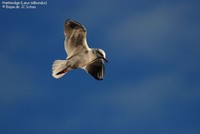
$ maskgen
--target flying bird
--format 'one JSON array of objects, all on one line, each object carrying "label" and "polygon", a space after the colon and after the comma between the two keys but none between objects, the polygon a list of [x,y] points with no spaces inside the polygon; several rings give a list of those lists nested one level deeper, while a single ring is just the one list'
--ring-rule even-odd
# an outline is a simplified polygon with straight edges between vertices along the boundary
[{"label": "flying bird", "polygon": [[99,80],[103,80],[105,71],[104,62],[108,62],[106,58],[106,56],[105,52],[101,49],[93,48],[89,48],[86,38],[86,28],[78,22],[71,20],[67,19],[64,24],[64,32],[65,38],[64,45],[67,56],[66,60],[56,60],[53,62],[52,69],[52,76],[57,79],[60,78],[65,75],[68,71],[80,68],[84,69],[87,73],[91,74],[95,79]]}]

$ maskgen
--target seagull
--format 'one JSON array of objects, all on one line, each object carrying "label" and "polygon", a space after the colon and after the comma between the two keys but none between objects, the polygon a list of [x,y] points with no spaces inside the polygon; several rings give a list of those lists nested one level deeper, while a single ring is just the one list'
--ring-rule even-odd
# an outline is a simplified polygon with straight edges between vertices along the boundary
[{"label": "seagull", "polygon": [[67,19],[64,24],[64,34],[65,36],[64,45],[67,56],[66,60],[56,60],[53,62],[52,69],[52,76],[57,79],[62,77],[63,76],[68,72],[75,69],[81,68],[91,75],[97,80],[103,80],[105,71],[104,62],[108,62],[106,58],[106,56],[105,52],[101,49],[93,48],[89,48],[89,47],[86,40],[86,28],[78,22],[73,20]]}]

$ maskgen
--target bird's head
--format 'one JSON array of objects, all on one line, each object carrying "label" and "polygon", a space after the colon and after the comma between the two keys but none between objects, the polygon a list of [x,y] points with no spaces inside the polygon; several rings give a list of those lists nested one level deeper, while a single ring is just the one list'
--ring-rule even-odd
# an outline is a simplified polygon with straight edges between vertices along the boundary
[{"label": "bird's head", "polygon": [[102,59],[108,63],[108,60],[106,59],[106,55],[104,51],[101,49],[97,49],[96,52],[97,58]]}]

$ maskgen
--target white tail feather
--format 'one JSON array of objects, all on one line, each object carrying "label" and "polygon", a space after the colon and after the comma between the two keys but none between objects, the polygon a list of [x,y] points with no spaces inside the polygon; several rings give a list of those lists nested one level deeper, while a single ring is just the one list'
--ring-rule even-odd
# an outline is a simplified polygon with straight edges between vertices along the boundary
[{"label": "white tail feather", "polygon": [[66,70],[67,65],[66,67],[67,61],[68,60],[55,60],[52,66],[52,75],[53,77],[58,79],[59,78],[60,78],[66,74],[68,72],[66,71],[65,73],[59,74],[58,73],[64,70],[65,68]]}]

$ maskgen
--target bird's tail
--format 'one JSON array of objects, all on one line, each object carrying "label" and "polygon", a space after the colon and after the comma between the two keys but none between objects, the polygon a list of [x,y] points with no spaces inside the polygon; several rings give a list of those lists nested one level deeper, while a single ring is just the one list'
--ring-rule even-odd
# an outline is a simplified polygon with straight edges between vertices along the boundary
[{"label": "bird's tail", "polygon": [[52,66],[52,75],[53,77],[59,79],[57,78],[61,78],[63,76],[69,71],[67,67],[67,60],[55,60]]}]

